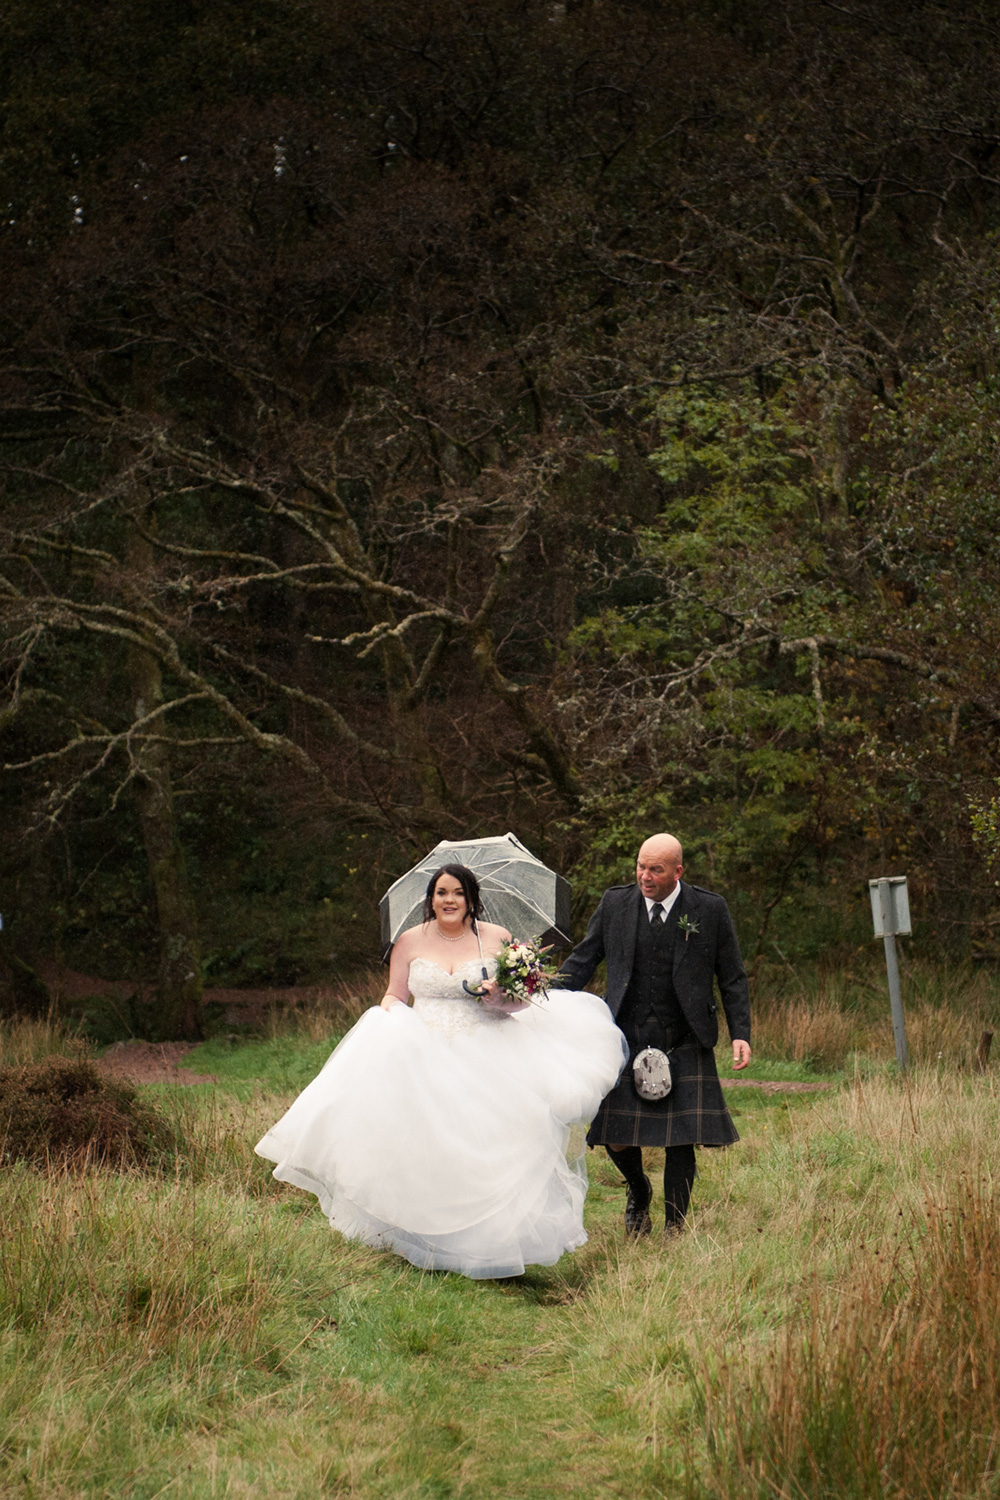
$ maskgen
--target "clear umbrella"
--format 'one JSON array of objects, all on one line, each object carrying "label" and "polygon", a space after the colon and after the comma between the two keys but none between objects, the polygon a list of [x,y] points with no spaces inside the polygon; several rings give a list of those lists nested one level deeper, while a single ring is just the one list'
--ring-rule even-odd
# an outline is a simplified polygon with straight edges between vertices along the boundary
[{"label": "clear umbrella", "polygon": [[461,841],[441,841],[415,866],[392,885],[379,902],[383,958],[402,932],[421,923],[427,884],[432,874],[444,864],[463,864],[475,872],[480,884],[484,919],[506,928],[518,939],[540,938],[543,943],[565,944],[569,942],[570,910],[570,884],[529,852],[511,832],[501,836]]}]

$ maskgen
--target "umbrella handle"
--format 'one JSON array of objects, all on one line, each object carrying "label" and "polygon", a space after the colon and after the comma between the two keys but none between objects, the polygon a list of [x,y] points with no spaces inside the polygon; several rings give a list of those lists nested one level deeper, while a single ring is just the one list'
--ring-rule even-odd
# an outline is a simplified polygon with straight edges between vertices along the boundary
[{"label": "umbrella handle", "polygon": [[[463,979],[463,989],[470,995],[478,999],[481,994],[481,989],[477,988],[470,988],[469,983]],[[484,965],[482,969],[482,977],[483,981],[487,981],[489,977],[488,970]]]}]

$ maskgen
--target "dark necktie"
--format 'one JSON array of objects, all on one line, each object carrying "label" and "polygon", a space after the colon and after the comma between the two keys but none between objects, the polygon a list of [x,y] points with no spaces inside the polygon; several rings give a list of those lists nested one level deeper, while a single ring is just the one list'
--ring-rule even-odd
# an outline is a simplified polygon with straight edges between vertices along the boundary
[{"label": "dark necktie", "polygon": [[657,902],[652,905],[650,916],[650,923],[656,923],[663,922],[663,903]]}]

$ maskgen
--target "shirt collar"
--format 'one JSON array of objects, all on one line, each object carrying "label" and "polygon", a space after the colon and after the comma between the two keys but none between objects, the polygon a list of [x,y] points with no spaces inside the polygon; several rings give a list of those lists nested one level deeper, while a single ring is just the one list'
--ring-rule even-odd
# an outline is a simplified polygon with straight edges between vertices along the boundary
[{"label": "shirt collar", "polygon": [[[663,918],[664,920],[679,897],[682,889],[682,885],[679,880],[671,894],[660,903],[663,909]],[[652,910],[655,903],[653,899],[645,896],[642,896],[645,902],[648,918],[652,919]]]}]

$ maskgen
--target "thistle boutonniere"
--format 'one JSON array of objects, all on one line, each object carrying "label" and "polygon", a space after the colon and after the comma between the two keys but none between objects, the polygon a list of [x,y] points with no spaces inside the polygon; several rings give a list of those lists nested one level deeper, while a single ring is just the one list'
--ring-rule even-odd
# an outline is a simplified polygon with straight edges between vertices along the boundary
[{"label": "thistle boutonniere", "polygon": [[694,923],[686,912],[679,919],[678,924],[679,930],[683,932],[685,937],[685,942],[689,941],[692,934],[697,934],[699,931],[699,924],[695,920]]}]

